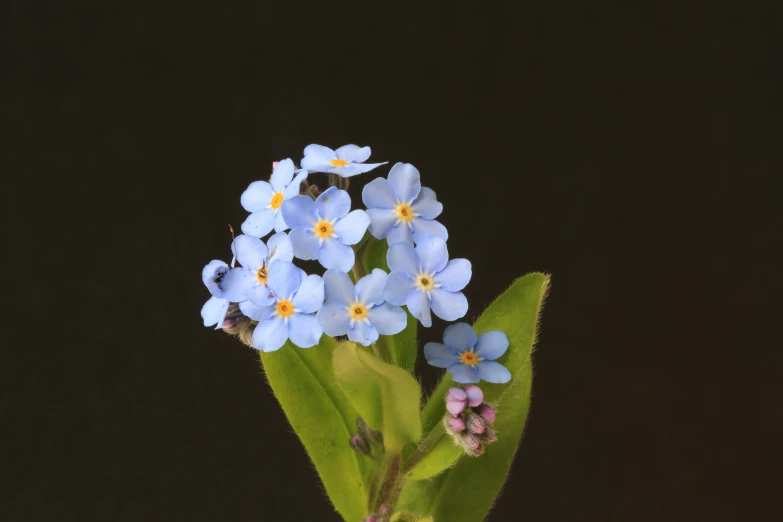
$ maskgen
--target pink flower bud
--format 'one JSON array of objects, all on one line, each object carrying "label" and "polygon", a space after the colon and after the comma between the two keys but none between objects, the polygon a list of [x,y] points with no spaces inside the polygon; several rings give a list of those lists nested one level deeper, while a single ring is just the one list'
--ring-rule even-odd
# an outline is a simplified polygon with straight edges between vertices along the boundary
[{"label": "pink flower bud", "polygon": [[460,417],[448,417],[445,419],[446,425],[446,429],[451,435],[464,431],[466,428],[465,424]]},{"label": "pink flower bud", "polygon": [[371,451],[370,445],[368,443],[362,435],[358,433],[351,437],[349,442],[351,447],[360,454],[366,456],[370,455]]},{"label": "pink flower bud", "polygon": [[474,413],[470,413],[467,417],[466,425],[469,431],[474,434],[480,434],[484,432],[485,428],[485,424],[481,417]]},{"label": "pink flower bud", "polygon": [[493,424],[496,418],[496,409],[492,404],[483,403],[478,410],[479,415],[482,417],[487,424]]},{"label": "pink flower bud", "polygon": [[483,401],[484,394],[482,390],[477,386],[473,385],[469,385],[463,389],[467,396],[468,406],[473,407],[479,406]]},{"label": "pink flower bud", "polygon": [[491,427],[487,426],[484,432],[481,436],[481,440],[486,444],[490,444],[497,441],[496,435],[494,431]]},{"label": "pink flower bud", "polygon": [[483,447],[479,438],[475,435],[467,434],[462,437],[463,448],[466,454],[473,456],[478,456],[484,453]]},{"label": "pink flower bud", "polygon": [[385,505],[381,505],[379,512],[380,516],[390,516],[392,513],[392,509]]},{"label": "pink flower bud", "polygon": [[452,415],[457,416],[467,407],[467,393],[460,388],[450,388],[446,397],[446,408]]}]

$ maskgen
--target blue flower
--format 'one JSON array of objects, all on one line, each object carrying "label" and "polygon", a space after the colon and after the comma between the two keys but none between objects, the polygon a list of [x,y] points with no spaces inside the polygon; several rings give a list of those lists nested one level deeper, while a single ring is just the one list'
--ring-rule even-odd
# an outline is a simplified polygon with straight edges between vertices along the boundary
[{"label": "blue flower", "polygon": [[380,335],[393,335],[403,331],[407,322],[407,315],[402,308],[388,304],[383,299],[382,290],[388,275],[382,269],[374,269],[372,273],[359,280],[355,287],[346,273],[327,269],[323,277],[325,285],[325,302],[317,314],[317,319],[326,334],[334,337],[347,334],[350,340],[368,346],[376,341]]},{"label": "blue flower", "polygon": [[449,261],[447,247],[445,241],[439,238],[429,238],[419,243],[415,248],[407,243],[397,243],[390,246],[387,253],[387,262],[391,271],[384,287],[383,296],[388,303],[395,305],[406,305],[413,316],[419,319],[423,326],[428,327],[432,324],[430,310],[437,316],[447,321],[452,321],[462,317],[466,314],[468,307],[467,299],[460,291],[466,286],[472,275],[471,263],[465,259],[456,259]]},{"label": "blue flower", "polygon": [[298,195],[301,183],[307,178],[307,171],[300,171],[294,179],[294,165],[291,159],[286,159],[281,161],[275,166],[269,183],[264,181],[257,181],[250,184],[241,197],[241,203],[244,208],[251,213],[241,227],[244,234],[260,238],[266,235],[274,228],[276,232],[281,232],[289,228],[280,211],[281,206],[284,201]]},{"label": "blue flower", "polygon": [[336,151],[324,146],[313,144],[304,149],[304,157],[301,162],[302,168],[312,172],[320,172],[337,174],[343,177],[349,177],[369,171],[388,162],[372,164],[364,164],[371,154],[371,147],[360,147],[351,144],[340,147]]},{"label": "blue flower", "polygon": [[355,260],[354,251],[350,246],[361,240],[371,220],[363,210],[355,210],[349,213],[351,202],[348,193],[331,186],[314,201],[306,196],[297,196],[285,201],[282,207],[283,216],[292,229],[290,236],[295,257],[305,260],[317,259],[326,269],[334,269],[346,272],[352,268]]},{"label": "blue flower", "polygon": [[243,296],[252,301],[254,305],[267,306],[274,303],[274,297],[267,285],[267,276],[269,268],[273,262],[280,260],[293,261],[293,251],[290,239],[284,231],[269,237],[268,246],[261,240],[255,237],[247,235],[239,235],[232,244],[232,249],[236,258],[243,267],[235,268],[224,287],[235,295]]},{"label": "blue flower", "polygon": [[377,178],[365,186],[362,193],[363,202],[368,208],[367,212],[371,219],[370,234],[379,239],[387,238],[389,245],[401,242],[418,243],[429,237],[438,237],[444,240],[448,240],[448,232],[442,224],[434,220],[442,211],[443,205],[437,201],[434,190],[421,186],[419,171],[412,164],[398,163],[392,167],[387,179]]},{"label": "blue flower", "polygon": [[472,327],[466,323],[460,322],[447,327],[444,332],[444,344],[431,342],[426,344],[424,348],[425,358],[430,365],[441,368],[446,368],[456,383],[475,383],[482,380],[492,383],[507,383],[512,377],[506,367],[494,361],[505,353],[509,345],[509,341],[505,333],[497,330],[487,332],[478,337]]},{"label": "blue flower", "polygon": [[278,350],[289,339],[296,345],[302,348],[308,348],[317,344],[323,332],[314,315],[324,302],[324,281],[319,275],[308,275],[288,261],[279,260],[273,263],[268,270],[266,285],[274,293],[275,301],[271,306],[259,306],[248,300],[240,304],[241,311],[251,319],[258,321],[251,341],[254,347],[265,352]]},{"label": "blue flower", "polygon": [[224,262],[217,260],[213,260],[202,269],[202,281],[213,296],[202,307],[201,314],[205,326],[217,325],[215,329],[219,329],[223,327],[224,320],[229,306],[230,300],[226,298],[226,293],[223,287],[225,277],[232,269]]}]

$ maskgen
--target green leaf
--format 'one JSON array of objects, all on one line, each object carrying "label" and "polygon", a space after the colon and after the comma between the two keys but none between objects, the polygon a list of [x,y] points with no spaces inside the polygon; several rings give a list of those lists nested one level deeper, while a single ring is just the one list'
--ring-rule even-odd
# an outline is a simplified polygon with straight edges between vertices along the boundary
[{"label": "green leaf", "polygon": [[334,353],[334,372],[340,387],[354,408],[370,427],[383,433],[384,445],[389,453],[400,453],[406,443],[419,441],[421,434],[421,425],[419,415],[421,392],[419,384],[407,371],[383,361],[351,342],[339,343]]},{"label": "green leaf", "polygon": [[[412,373],[414,368],[418,352],[417,341],[417,328],[418,322],[406,309],[407,319],[406,328],[401,332],[393,336],[380,336],[376,344],[380,352],[387,361],[403,368]],[[388,273],[390,272],[386,260],[386,255],[388,248],[387,242],[383,240],[370,239],[361,257],[360,263],[364,274],[370,274],[374,268],[378,268]]]},{"label": "green leaf", "polygon": [[[433,449],[439,452],[440,460],[435,455],[421,475],[434,474],[440,464],[446,471],[432,480],[409,482],[402,494],[398,507],[417,513],[432,515],[435,520],[442,520],[471,522],[483,520],[503,485],[523,431],[527,416],[532,378],[532,365],[530,357],[537,333],[538,318],[549,284],[549,277],[535,272],[519,279],[486,310],[473,326],[479,335],[489,330],[500,330],[506,332],[510,342],[509,350],[499,361],[507,367],[512,375],[511,382],[504,384],[480,383],[486,401],[498,405],[498,415],[494,427],[498,435],[498,441],[486,447],[484,455],[476,458],[463,456],[452,469],[446,469],[453,464],[452,455],[443,446],[448,436],[444,435]],[[422,415],[425,427],[435,429],[445,413],[445,395],[449,387],[456,385],[446,374],[424,409]]]},{"label": "green leaf", "polygon": [[332,369],[332,359],[336,344],[334,339],[324,335],[317,346],[307,349],[298,348],[289,342],[278,351],[260,354],[268,381],[284,412],[312,460],[329,496],[340,515],[347,520],[360,520],[367,515],[366,505],[371,469],[371,461],[351,449],[349,440],[356,430],[355,425],[357,413],[336,383]]},{"label": "green leaf", "polygon": [[405,476],[412,480],[421,480],[433,477],[441,473],[455,463],[463,453],[463,449],[455,444],[450,436],[444,434],[430,450]]}]

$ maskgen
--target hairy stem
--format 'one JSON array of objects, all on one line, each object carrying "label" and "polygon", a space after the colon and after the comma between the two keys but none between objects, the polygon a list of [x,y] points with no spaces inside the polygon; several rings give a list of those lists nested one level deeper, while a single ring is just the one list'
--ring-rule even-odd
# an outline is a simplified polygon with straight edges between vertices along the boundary
[{"label": "hairy stem", "polygon": [[437,443],[445,433],[444,426],[440,423],[438,423],[419,444],[416,450],[407,461],[405,465],[403,474],[407,474]]},{"label": "hairy stem", "polygon": [[401,491],[402,465],[402,456],[399,454],[394,454],[389,456],[386,467],[385,474],[378,493],[375,503],[375,508],[373,512],[378,512],[383,504],[392,508],[395,505]]}]

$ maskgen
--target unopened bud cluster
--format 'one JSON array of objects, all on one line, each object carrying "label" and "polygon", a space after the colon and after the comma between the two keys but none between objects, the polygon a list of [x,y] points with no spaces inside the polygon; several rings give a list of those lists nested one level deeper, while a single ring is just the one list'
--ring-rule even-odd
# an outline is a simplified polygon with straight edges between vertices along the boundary
[{"label": "unopened bud cluster", "polygon": [[496,409],[494,405],[482,402],[484,398],[482,390],[477,386],[471,385],[464,388],[450,388],[446,397],[446,408],[448,412],[443,421],[446,430],[452,437],[455,443],[463,448],[466,453],[472,456],[478,456],[484,453],[484,445],[494,443],[497,439],[492,426],[496,418]]},{"label": "unopened bud cluster", "polygon": [[352,436],[349,442],[351,447],[360,454],[366,456],[372,456],[375,449],[378,453],[383,453],[383,438],[382,433],[369,427],[361,417],[357,417],[356,423],[357,427],[357,433]]}]

